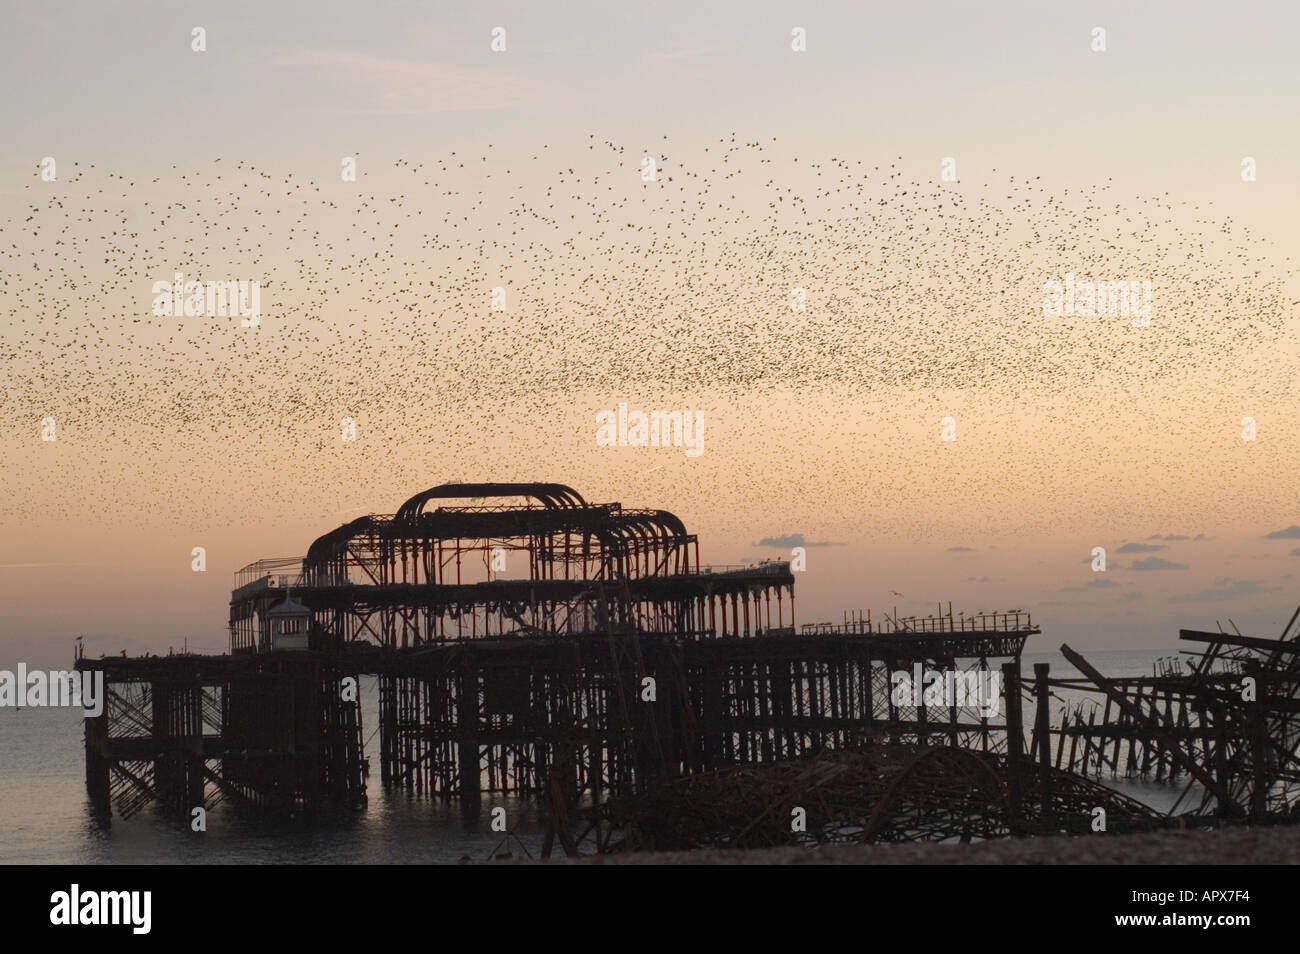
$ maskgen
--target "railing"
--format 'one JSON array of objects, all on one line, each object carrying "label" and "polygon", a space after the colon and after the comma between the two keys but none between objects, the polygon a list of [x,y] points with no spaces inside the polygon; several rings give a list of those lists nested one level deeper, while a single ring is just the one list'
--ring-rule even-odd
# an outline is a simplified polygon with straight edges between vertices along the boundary
[{"label": "railing", "polygon": [[704,566],[697,568],[696,572],[700,574],[709,575],[744,572],[761,573],[783,576],[790,572],[790,564],[786,561],[776,561],[756,564],[716,565]]},{"label": "railing", "polygon": [[800,628],[803,635],[839,635],[856,634],[889,635],[901,633],[931,634],[966,633],[1016,632],[1033,628],[1031,615],[1027,613],[997,613],[993,614],[976,614],[971,616],[946,614],[941,616],[894,618],[887,615],[884,621],[873,622],[870,617],[854,619],[838,624],[828,622],[805,624]]},{"label": "railing", "polygon": [[302,558],[276,558],[264,559],[248,565],[236,572],[235,577],[235,584],[237,589],[273,576],[273,571],[294,568],[297,576],[301,576]]},{"label": "railing", "polygon": [[[245,567],[236,574],[237,587],[232,593],[232,601],[239,601],[267,589],[281,589],[347,585],[351,582],[346,576],[338,577],[330,575],[309,575],[302,572],[302,560],[298,558],[281,558],[263,560]],[[297,569],[296,573],[273,573],[275,569]]]},{"label": "railing", "polygon": [[[269,558],[247,565],[235,574],[236,587],[232,592],[232,602],[238,602],[269,589],[305,588],[348,585],[353,582],[346,577],[324,577],[303,573],[303,558]],[[765,576],[784,577],[790,573],[790,564],[786,561],[771,561],[754,564],[717,565],[696,568],[691,572],[703,575],[723,575],[743,573]]]}]

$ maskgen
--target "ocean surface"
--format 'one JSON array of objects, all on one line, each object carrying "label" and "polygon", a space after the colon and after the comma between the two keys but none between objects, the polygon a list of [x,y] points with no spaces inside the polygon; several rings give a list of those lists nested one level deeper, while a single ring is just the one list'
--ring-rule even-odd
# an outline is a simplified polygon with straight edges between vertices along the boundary
[{"label": "ocean surface", "polygon": [[[361,680],[367,754],[372,758],[368,805],[357,811],[316,817],[313,823],[292,827],[252,820],[225,803],[209,811],[207,833],[192,833],[187,822],[170,817],[149,806],[126,822],[116,815],[104,822],[92,812],[85,791],[83,733],[80,709],[63,708],[0,709],[0,863],[135,864],[176,863],[219,864],[234,863],[328,864],[453,862],[464,858],[485,859],[507,852],[517,857],[538,856],[544,827],[536,805],[527,798],[484,796],[481,819],[470,824],[462,820],[455,801],[429,801],[383,791],[377,776],[377,694],[372,681]],[[1099,670],[1109,676],[1150,675],[1156,659],[1178,654],[1176,649],[1084,653]],[[1170,808],[1184,787],[1106,779],[1107,784],[1160,809]],[[1034,662],[1049,662],[1052,677],[1067,678],[1079,675],[1057,652],[1023,655],[1023,672],[1029,677]],[[512,833],[509,838],[489,829],[492,807],[504,807]],[[1058,720],[1058,706],[1053,707],[1053,724]]]}]

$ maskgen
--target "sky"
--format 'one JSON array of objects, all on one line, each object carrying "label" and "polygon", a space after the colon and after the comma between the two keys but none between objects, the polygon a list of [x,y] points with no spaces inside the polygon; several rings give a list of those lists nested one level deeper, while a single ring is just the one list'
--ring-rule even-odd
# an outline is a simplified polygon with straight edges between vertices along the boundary
[{"label": "sky", "polygon": [[[796,589],[798,622],[838,620],[846,609],[1029,609],[1044,631],[1036,648],[1172,647],[1180,627],[1277,635],[1298,599],[1296,231],[1300,161],[1294,4],[681,4],[224,3],[6,5],[0,17],[0,468],[0,667],[64,663],[81,634],[92,652],[222,649],[232,573],[258,558],[301,555],[316,536],[361,513],[390,513],[417,491],[449,480],[562,481],[593,501],[672,510],[700,537],[703,559],[723,565],[808,552]],[[260,281],[260,320],[154,314],[154,284],[180,271],[189,279]],[[701,412],[704,449],[599,446],[595,415],[618,407]],[[1151,284],[1150,324],[1115,315],[1045,313],[1045,287],[1068,277]]]}]

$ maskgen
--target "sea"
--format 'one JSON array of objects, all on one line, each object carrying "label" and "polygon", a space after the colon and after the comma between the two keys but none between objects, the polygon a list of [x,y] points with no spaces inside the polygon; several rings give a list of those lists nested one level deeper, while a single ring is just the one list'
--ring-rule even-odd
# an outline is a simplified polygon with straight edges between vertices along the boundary
[{"label": "sea", "polygon": [[[499,857],[538,858],[545,826],[536,802],[515,796],[484,796],[481,815],[474,822],[462,819],[456,800],[429,800],[383,790],[377,779],[377,690],[363,678],[360,684],[367,751],[376,767],[370,778],[367,805],[357,810],[319,815],[309,822],[292,823],[260,821],[228,804],[219,804],[208,813],[206,833],[191,832],[188,820],[179,820],[150,805],[129,819],[101,817],[92,809],[85,788],[82,714],[78,708],[0,708],[0,864],[376,864],[443,863]],[[1150,675],[1159,659],[1178,655],[1177,648],[1083,653],[1094,666],[1108,676]],[[1175,786],[1153,782],[1102,779],[1107,784],[1158,809],[1169,810],[1183,792],[1185,781]],[[1055,652],[1022,655],[1023,672],[1030,677],[1033,663],[1048,662],[1054,679],[1081,675]],[[507,833],[491,830],[492,808],[505,808]],[[1059,706],[1053,705],[1053,724],[1057,724]]]}]

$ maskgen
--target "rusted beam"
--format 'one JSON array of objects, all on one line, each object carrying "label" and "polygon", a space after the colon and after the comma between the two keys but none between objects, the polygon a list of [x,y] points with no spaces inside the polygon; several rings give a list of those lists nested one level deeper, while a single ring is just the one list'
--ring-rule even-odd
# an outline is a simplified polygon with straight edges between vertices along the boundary
[{"label": "rusted beam", "polygon": [[1194,642],[1211,643],[1292,655],[1300,654],[1300,642],[1285,642],[1254,637],[1248,637],[1219,633],[1180,629],[1180,639]]},{"label": "rusted beam", "polygon": [[1105,677],[1081,656],[1066,644],[1062,644],[1060,651],[1070,663],[1087,676],[1134,722],[1145,727],[1152,738],[1158,741],[1167,749],[1170,756],[1215,795],[1222,813],[1226,814],[1231,811],[1232,805],[1225,787],[1200,765],[1198,761],[1186,753],[1177,741],[1158,720],[1158,713],[1150,718],[1133,704]]}]

